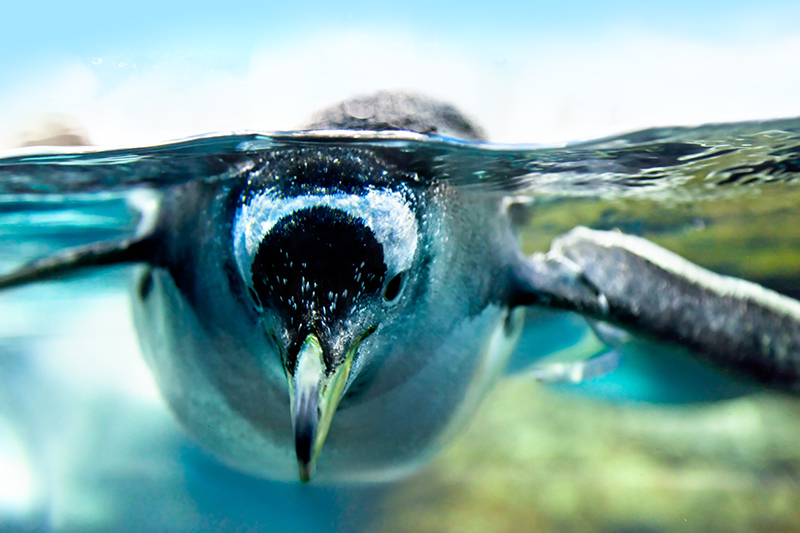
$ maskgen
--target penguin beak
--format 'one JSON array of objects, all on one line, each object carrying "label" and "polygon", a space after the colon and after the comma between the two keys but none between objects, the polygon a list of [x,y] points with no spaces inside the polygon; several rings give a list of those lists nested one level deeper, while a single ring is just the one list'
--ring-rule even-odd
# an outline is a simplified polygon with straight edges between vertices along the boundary
[{"label": "penguin beak", "polygon": [[307,336],[298,355],[295,371],[289,380],[289,388],[292,420],[295,437],[300,480],[307,483],[314,473],[315,463],[324,443],[334,414],[342,397],[351,371],[354,356],[362,336],[346,354],[344,361],[335,368],[332,373],[327,374],[323,353],[317,336],[312,333]]}]

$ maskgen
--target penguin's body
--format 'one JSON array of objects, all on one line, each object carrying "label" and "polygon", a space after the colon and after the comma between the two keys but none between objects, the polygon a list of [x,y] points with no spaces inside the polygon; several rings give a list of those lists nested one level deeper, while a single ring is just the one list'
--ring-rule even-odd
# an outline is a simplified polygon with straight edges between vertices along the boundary
[{"label": "penguin's body", "polygon": [[[420,156],[430,134],[480,140],[480,129],[449,106],[417,97],[383,92],[375,97],[352,100],[320,114],[307,132],[279,136],[260,149],[261,136],[221,138],[211,153],[202,140],[158,149],[128,160],[114,152],[102,152],[83,166],[58,155],[10,157],[0,162],[0,193],[29,194],[26,183],[61,193],[102,190],[111,179],[119,189],[156,183],[158,203],[149,222],[133,238],[74,249],[29,264],[0,278],[0,288],[46,279],[86,267],[126,262],[141,263],[133,296],[136,324],[146,357],[162,393],[184,427],[225,462],[241,470],[272,479],[309,478],[316,472],[321,480],[385,480],[402,474],[422,463],[472,413],[518,341],[526,305],[571,310],[649,338],[686,346],[700,359],[767,384],[797,391],[800,383],[800,303],[754,284],[710,273],[639,238],[579,229],[554,242],[551,253],[527,258],[520,252],[509,208],[525,168],[509,155],[507,176],[495,176],[493,188],[462,183],[449,174],[460,171],[433,142],[429,156]],[[604,359],[537,375],[586,376],[615,366]],[[661,155],[649,147],[646,159],[621,149],[617,158],[632,158],[646,176],[657,157],[675,159],[676,143]],[[554,173],[576,172],[575,154],[566,148],[560,170],[552,157],[540,165]],[[617,168],[609,150],[596,160],[599,171]],[[620,164],[625,180],[632,181],[632,164]],[[454,141],[455,150],[475,150],[465,141]],[[475,152],[459,161],[470,171]],[[687,141],[682,153],[701,150]],[[483,179],[484,169],[471,170]]]},{"label": "penguin's body", "polygon": [[[432,452],[459,411],[468,416],[514,346],[521,324],[519,310],[513,318],[508,298],[512,282],[507,265],[519,255],[511,225],[498,197],[475,198],[445,185],[421,185],[401,171],[366,154],[329,150],[298,149],[277,153],[235,186],[190,182],[163,195],[156,235],[161,251],[142,272],[134,296],[136,323],[146,356],[162,392],[183,425],[223,459],[242,470],[272,478],[295,478],[295,440],[283,361],[305,338],[283,319],[264,323],[263,307],[284,307],[294,315],[308,284],[309,306],[297,316],[321,315],[336,301],[344,313],[333,315],[315,331],[332,330],[323,343],[348,345],[374,327],[359,349],[375,356],[353,360],[353,375],[332,422],[317,469],[320,479],[383,479],[406,471]],[[252,256],[237,265],[237,251],[247,257],[246,244],[240,244],[248,209],[260,219],[277,210],[279,221],[256,240],[261,244],[267,236],[291,240],[288,259],[278,248],[272,253],[287,264],[252,268]],[[401,258],[386,258],[372,230],[396,246],[406,239]],[[370,198],[373,229],[354,216],[363,198]],[[240,274],[268,276],[271,287],[250,286]],[[365,318],[348,314],[348,308],[376,305]],[[338,219],[351,214],[353,228],[335,226]],[[386,287],[402,268],[402,288]],[[404,225],[405,232],[387,232],[380,224]],[[369,171],[388,169],[393,174],[386,179]],[[360,296],[361,280],[376,276]],[[346,320],[354,322],[341,332],[335,330]],[[365,177],[348,183],[341,175]],[[385,289],[399,292],[389,302]],[[420,423],[419,412],[425,410],[427,423]],[[340,278],[330,280],[329,272],[337,272]],[[285,228],[297,219],[297,229]],[[316,238],[328,231],[329,239]]]}]

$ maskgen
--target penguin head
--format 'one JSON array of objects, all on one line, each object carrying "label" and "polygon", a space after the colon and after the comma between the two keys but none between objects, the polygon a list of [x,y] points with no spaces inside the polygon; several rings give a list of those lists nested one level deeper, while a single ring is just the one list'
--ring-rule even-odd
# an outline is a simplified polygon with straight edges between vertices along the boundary
[{"label": "penguin head", "polygon": [[410,280],[417,278],[421,247],[416,195],[412,186],[415,177],[395,170],[371,156],[329,149],[325,151],[306,150],[275,158],[254,174],[240,200],[233,226],[234,254],[244,287],[245,299],[257,315],[268,339],[279,347],[280,361],[266,361],[267,366],[280,364],[286,376],[300,477],[309,480],[339,402],[359,371],[376,354],[360,349],[364,340],[374,333],[389,315],[396,312],[409,297],[406,287]]}]

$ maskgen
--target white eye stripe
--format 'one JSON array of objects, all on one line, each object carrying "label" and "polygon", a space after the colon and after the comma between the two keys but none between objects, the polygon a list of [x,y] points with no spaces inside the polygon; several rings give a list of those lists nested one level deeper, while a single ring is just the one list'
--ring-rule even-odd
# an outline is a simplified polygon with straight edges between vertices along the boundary
[{"label": "white eye stripe", "polygon": [[361,221],[372,231],[376,239],[383,246],[384,260],[391,275],[409,268],[416,252],[418,227],[416,219],[409,203],[402,193],[382,190],[370,190],[363,196],[341,193],[280,198],[269,191],[252,197],[249,202],[242,204],[236,214],[232,232],[235,260],[244,279],[249,280],[251,264],[263,239],[281,219],[301,210],[322,206],[340,210]]}]

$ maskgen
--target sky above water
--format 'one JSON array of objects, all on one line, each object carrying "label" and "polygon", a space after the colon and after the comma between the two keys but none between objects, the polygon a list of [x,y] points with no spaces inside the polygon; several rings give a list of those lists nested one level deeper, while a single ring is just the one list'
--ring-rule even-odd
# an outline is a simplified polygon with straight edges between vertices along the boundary
[{"label": "sky above water", "polygon": [[681,1],[648,3],[631,1],[450,3],[411,0],[400,3],[361,2],[172,2],[144,0],[137,2],[16,3],[3,9],[4,29],[0,38],[0,147],[10,147],[32,137],[52,123],[69,123],[98,144],[148,143],[210,131],[291,129],[304,121],[315,109],[349,96],[388,88],[412,90],[450,100],[485,126],[493,140],[505,142],[550,142],[593,137],[650,126],[767,118],[800,115],[800,2],[775,0],[762,2]]}]

